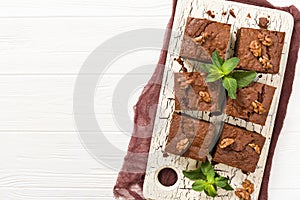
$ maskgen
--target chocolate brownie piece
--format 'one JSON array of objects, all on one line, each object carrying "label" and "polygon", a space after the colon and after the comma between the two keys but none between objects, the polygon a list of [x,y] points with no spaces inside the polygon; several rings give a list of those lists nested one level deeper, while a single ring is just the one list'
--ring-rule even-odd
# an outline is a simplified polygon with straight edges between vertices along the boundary
[{"label": "chocolate brownie piece", "polygon": [[279,69],[282,51],[284,43],[285,33],[283,32],[271,31],[264,29],[240,28],[237,34],[237,37],[235,55],[240,58],[240,62],[237,68],[254,71],[266,73],[270,73],[274,74],[279,72]]},{"label": "chocolate brownie piece", "polygon": [[253,82],[248,86],[237,91],[237,98],[235,99],[228,98],[226,108],[226,114],[231,116],[240,118],[245,120],[251,122],[262,125],[266,125],[265,124],[269,111],[276,88],[271,86],[256,82]]},{"label": "chocolate brownie piece", "polygon": [[206,122],[196,119],[190,117],[185,115],[181,115],[176,113],[173,113],[172,121],[171,122],[170,129],[165,150],[166,152],[202,161],[205,161],[207,156],[209,152],[209,147],[213,137],[213,129],[208,122]]},{"label": "chocolate brownie piece", "polygon": [[206,19],[201,19],[188,17],[184,34],[181,48],[180,57],[187,58],[204,62],[210,62],[212,53],[215,50],[217,50],[222,58],[224,59],[229,42],[230,38],[230,31],[231,25],[217,22]]},{"label": "chocolate brownie piece", "polygon": [[218,82],[210,83],[205,83],[205,75],[197,72],[185,72],[183,73],[174,73],[174,80],[175,102],[175,110],[189,110],[212,111],[220,111],[221,103],[219,103],[219,95],[220,85]]},{"label": "chocolate brownie piece", "polygon": [[213,161],[224,164],[241,169],[243,171],[248,173],[250,172],[254,172],[260,157],[260,154],[265,142],[265,137],[259,134],[252,132],[246,130],[241,128],[226,124],[225,124],[220,140],[213,157]]}]

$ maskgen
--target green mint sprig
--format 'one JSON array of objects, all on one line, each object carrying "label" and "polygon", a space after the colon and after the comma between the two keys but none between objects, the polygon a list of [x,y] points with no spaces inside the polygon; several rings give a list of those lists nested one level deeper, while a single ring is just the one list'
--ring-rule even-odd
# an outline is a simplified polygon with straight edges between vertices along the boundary
[{"label": "green mint sprig", "polygon": [[227,90],[228,94],[228,96],[232,99],[236,99],[236,93],[238,88],[242,88],[247,86],[256,78],[257,74],[256,72],[252,71],[234,70],[237,66],[240,60],[239,58],[235,57],[233,57],[225,61],[220,57],[218,51],[214,51],[212,55],[212,64],[203,64],[202,67],[207,74],[206,81],[207,82],[214,82],[220,79],[222,79],[223,87]]},{"label": "green mint sprig", "polygon": [[209,196],[213,197],[217,196],[217,189],[218,187],[228,191],[234,189],[228,184],[228,179],[217,174],[209,161],[205,161],[207,162],[202,163],[200,167],[195,170],[188,171],[184,170],[183,171],[184,176],[191,180],[195,181],[192,185],[192,189],[195,191],[201,192],[203,191]]}]

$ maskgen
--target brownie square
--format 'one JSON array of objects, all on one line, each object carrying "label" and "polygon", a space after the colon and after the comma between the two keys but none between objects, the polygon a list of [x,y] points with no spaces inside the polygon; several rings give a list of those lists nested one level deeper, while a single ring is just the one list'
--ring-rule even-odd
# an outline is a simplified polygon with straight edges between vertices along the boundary
[{"label": "brownie square", "polygon": [[244,129],[237,127],[231,125],[225,124],[219,143],[216,148],[216,151],[213,157],[213,161],[224,164],[241,169],[244,172],[254,172],[260,157],[260,154],[265,142],[265,137],[256,133],[248,131]]},{"label": "brownie square", "polygon": [[240,62],[237,68],[265,73],[270,73],[274,74],[279,72],[279,69],[282,52],[283,47],[284,43],[285,33],[283,32],[272,31],[264,29],[240,28],[237,34],[237,37],[235,55],[240,58]]},{"label": "brownie square", "polygon": [[187,157],[201,161],[205,161],[207,156],[209,152],[209,147],[213,137],[213,129],[208,122],[206,122],[196,119],[190,117],[185,115],[181,115],[176,113],[173,113],[170,129],[165,150],[166,152],[185,157]]},{"label": "brownie square", "polygon": [[189,110],[212,111],[220,111],[221,104],[219,101],[219,91],[220,85],[218,82],[210,83],[205,83],[205,74],[200,73],[196,72],[186,72],[182,73],[174,73],[174,80],[175,102],[175,110]]},{"label": "brownie square", "polygon": [[228,97],[226,108],[226,114],[231,116],[240,118],[245,120],[251,122],[262,125],[265,125],[266,120],[268,116],[269,111],[276,88],[271,86],[256,82],[253,82],[248,86],[237,91],[237,98],[234,100]]},{"label": "brownie square", "polygon": [[212,53],[215,50],[217,50],[222,58],[224,59],[226,52],[230,39],[230,33],[231,25],[217,22],[206,19],[200,19],[196,18],[188,17],[183,38],[180,55],[181,57],[195,60],[203,62],[210,62]]}]

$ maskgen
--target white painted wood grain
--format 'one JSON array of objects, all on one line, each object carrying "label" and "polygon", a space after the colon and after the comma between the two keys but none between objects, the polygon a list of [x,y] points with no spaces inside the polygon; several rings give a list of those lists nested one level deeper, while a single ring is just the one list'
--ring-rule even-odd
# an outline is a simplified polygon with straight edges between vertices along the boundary
[{"label": "white painted wood grain", "polygon": [[[96,17],[86,18],[82,17],[68,18],[58,17],[60,18],[10,18],[6,19],[0,18],[0,26],[2,30],[0,34],[0,66],[7,66],[0,69],[0,74],[58,74],[72,74],[76,75],[79,71],[83,63],[90,53],[102,43],[114,36],[129,31],[136,29],[149,28],[159,28],[164,29],[168,21],[168,17],[139,18],[123,17],[109,18],[111,17]],[[133,55],[129,55],[124,63],[124,60],[117,60],[123,62],[114,72],[124,74],[127,70],[124,65],[128,66]],[[159,54],[152,54],[145,58],[145,64],[153,64],[157,62]],[[143,59],[136,62],[131,61],[132,65],[142,64]],[[114,52],[113,49],[104,49],[105,52]],[[163,35],[160,40],[163,41]]]},{"label": "white painted wood grain", "polygon": [[[156,0],[147,1],[143,0],[68,0],[62,1],[54,0],[0,0],[0,7],[0,111],[0,157],[2,161],[0,167],[0,199],[11,200],[70,199],[75,200],[104,199],[112,199],[112,189],[118,172],[108,168],[94,160],[82,146],[74,125],[72,106],[72,99],[76,74],[89,53],[108,38],[121,33],[139,28],[165,28],[171,11],[171,0],[166,1]],[[300,96],[300,70],[298,69],[293,92],[287,115],[287,119],[276,152],[271,176],[270,193],[270,200],[297,199],[300,189],[297,183],[300,175],[292,173],[287,174],[286,171],[293,171],[300,168],[300,161],[291,156],[300,157],[300,150],[297,145],[299,138],[300,130],[297,126]],[[104,125],[106,137],[113,143],[120,146],[125,151],[129,140],[127,133],[121,132],[113,119],[111,108],[111,90],[121,78],[122,74],[116,75],[110,73],[103,82],[99,83],[96,94],[97,102],[102,102],[95,105],[98,120],[106,120]],[[157,61],[159,52],[140,52],[144,55],[133,64],[130,54],[113,64],[115,70],[130,69],[145,63],[152,64]],[[278,5],[300,4],[298,0],[271,0]],[[137,99],[133,97],[127,111],[132,114],[132,106]],[[145,82],[149,79],[145,75]]]},{"label": "white painted wood grain", "polygon": [[46,17],[69,16],[80,16],[84,17],[91,16],[109,16],[113,17],[120,16],[128,16],[151,17],[159,15],[169,17],[171,13],[170,5],[173,2],[169,1],[163,1],[155,0],[151,1],[143,0],[128,0],[124,1],[112,0],[66,0],[62,1],[56,0],[46,0],[42,1],[36,0],[19,0],[7,1],[3,0],[0,2],[1,12],[0,17]]}]

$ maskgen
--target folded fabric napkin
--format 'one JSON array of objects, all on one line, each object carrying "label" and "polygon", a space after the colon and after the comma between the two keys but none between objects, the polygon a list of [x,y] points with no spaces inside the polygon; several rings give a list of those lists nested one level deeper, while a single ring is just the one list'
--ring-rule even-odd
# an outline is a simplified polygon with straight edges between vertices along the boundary
[{"label": "folded fabric napkin", "polygon": [[[173,23],[177,0],[173,0],[173,7],[171,17],[167,27],[163,49],[157,66],[154,73],[148,83],[143,90],[135,107],[134,108],[135,113],[134,120],[134,130],[129,145],[127,154],[124,159],[123,167],[119,173],[114,190],[114,195],[116,199],[130,199],[141,200],[145,199],[142,193],[143,185],[147,163],[147,157],[150,147],[151,139],[158,101],[160,92],[160,88],[163,76],[165,61],[166,63],[167,51],[172,27]],[[292,90],[296,64],[298,56],[300,33],[300,12],[295,6],[285,7],[276,7],[265,0],[233,0],[231,1],[242,3],[265,7],[281,10],[288,12],[294,17],[294,27],[284,81],[277,114],[271,143],[265,171],[259,198],[261,200],[268,200],[268,186],[273,157],[277,141],[282,128],[286,113],[287,107]],[[171,176],[165,173],[164,182],[173,181]],[[132,168],[138,169],[136,173],[132,173]],[[136,157],[137,154],[144,155]]]}]

